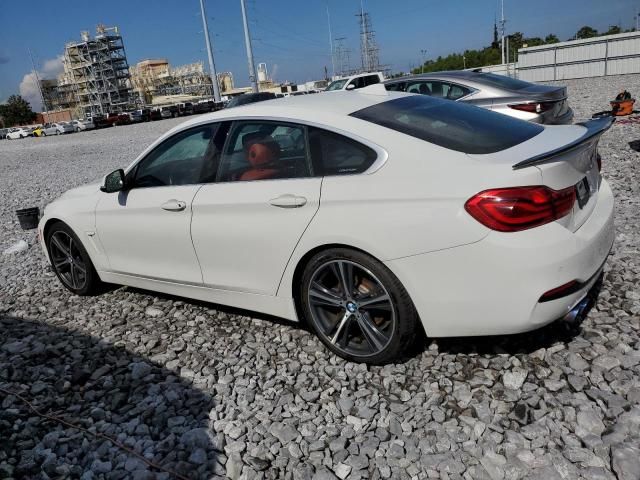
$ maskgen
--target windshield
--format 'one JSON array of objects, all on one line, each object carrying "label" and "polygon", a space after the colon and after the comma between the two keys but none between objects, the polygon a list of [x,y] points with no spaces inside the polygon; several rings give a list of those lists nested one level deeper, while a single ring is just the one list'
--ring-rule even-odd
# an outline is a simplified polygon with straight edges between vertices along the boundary
[{"label": "windshield", "polygon": [[333,82],[328,86],[326,90],[328,91],[339,90],[343,89],[344,86],[348,80],[349,79],[341,79]]},{"label": "windshield", "polygon": [[490,85],[509,90],[514,91],[521,90],[531,86],[530,83],[513,78],[502,75],[499,75],[491,73],[479,73],[477,78],[482,82]]},{"label": "windshield", "polygon": [[374,123],[446,148],[469,154],[483,154],[494,153],[512,147],[532,138],[545,130],[541,126],[474,106],[462,103],[439,99],[423,95],[412,95],[385,102],[354,112],[350,116]]}]

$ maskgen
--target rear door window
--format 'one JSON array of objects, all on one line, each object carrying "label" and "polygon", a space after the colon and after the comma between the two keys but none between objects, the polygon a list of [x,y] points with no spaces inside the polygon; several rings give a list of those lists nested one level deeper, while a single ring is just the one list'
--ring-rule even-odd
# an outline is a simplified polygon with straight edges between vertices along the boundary
[{"label": "rear door window", "polygon": [[450,100],[456,100],[463,97],[468,95],[471,93],[471,89],[457,84],[449,83],[444,83],[446,86],[446,98]]},{"label": "rear door window", "polygon": [[310,172],[304,126],[280,122],[262,121],[241,121],[234,123],[225,148],[217,181],[225,182],[234,181],[249,181],[275,179],[301,178],[310,176]]},{"label": "rear door window", "polygon": [[470,154],[487,154],[507,149],[533,138],[545,129],[541,126],[460,102],[452,102],[421,95],[413,95],[399,98],[374,105],[350,114],[350,116],[374,123],[446,148]]}]

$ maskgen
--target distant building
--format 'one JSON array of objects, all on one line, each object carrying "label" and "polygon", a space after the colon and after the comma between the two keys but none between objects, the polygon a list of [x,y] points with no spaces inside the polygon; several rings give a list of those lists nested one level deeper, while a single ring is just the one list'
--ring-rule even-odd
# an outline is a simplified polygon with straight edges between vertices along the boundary
[{"label": "distant building", "polygon": [[230,92],[235,89],[234,84],[233,74],[230,72],[223,72],[218,74],[218,81],[220,88],[220,92]]},{"label": "distant building", "polygon": [[172,68],[166,59],[150,59],[139,62],[130,68],[131,79],[135,90],[146,103],[152,103],[154,97],[174,95],[185,95],[204,96],[212,94],[212,86],[210,78],[205,71],[202,62],[193,63]]}]

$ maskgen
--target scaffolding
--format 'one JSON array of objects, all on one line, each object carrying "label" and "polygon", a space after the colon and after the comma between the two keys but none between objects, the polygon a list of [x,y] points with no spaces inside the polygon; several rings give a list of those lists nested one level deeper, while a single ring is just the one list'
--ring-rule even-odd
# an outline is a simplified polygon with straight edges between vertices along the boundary
[{"label": "scaffolding", "polygon": [[91,38],[88,31],[81,32],[81,42],[70,42],[65,45],[64,63],[64,73],[60,76],[58,89],[61,103],[75,104],[75,108],[80,111],[86,116],[105,115],[109,113],[121,112],[129,109],[136,103],[132,94],[129,69],[122,37],[119,33],[118,27],[106,27],[102,25],[98,25],[95,38]]}]

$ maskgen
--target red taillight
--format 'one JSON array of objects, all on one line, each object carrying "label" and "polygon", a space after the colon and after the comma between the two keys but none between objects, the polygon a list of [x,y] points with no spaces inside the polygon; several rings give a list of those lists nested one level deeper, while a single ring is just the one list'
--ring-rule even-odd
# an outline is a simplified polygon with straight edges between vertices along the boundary
[{"label": "red taillight", "polygon": [[547,111],[553,108],[555,102],[542,102],[538,103],[531,103],[515,104],[507,105],[511,108],[516,110],[528,112],[533,113],[542,113]]},{"label": "red taillight", "polygon": [[580,284],[577,280],[573,280],[569,282],[558,287],[552,289],[546,292],[540,297],[539,302],[545,302],[561,298],[575,292],[580,288]]},{"label": "red taillight", "polygon": [[471,216],[484,225],[493,230],[504,232],[515,232],[531,228],[552,222],[570,213],[574,205],[576,198],[575,187],[571,187],[557,191],[545,186],[531,186],[527,187],[515,187],[486,190],[475,195],[465,203],[465,209]]}]

